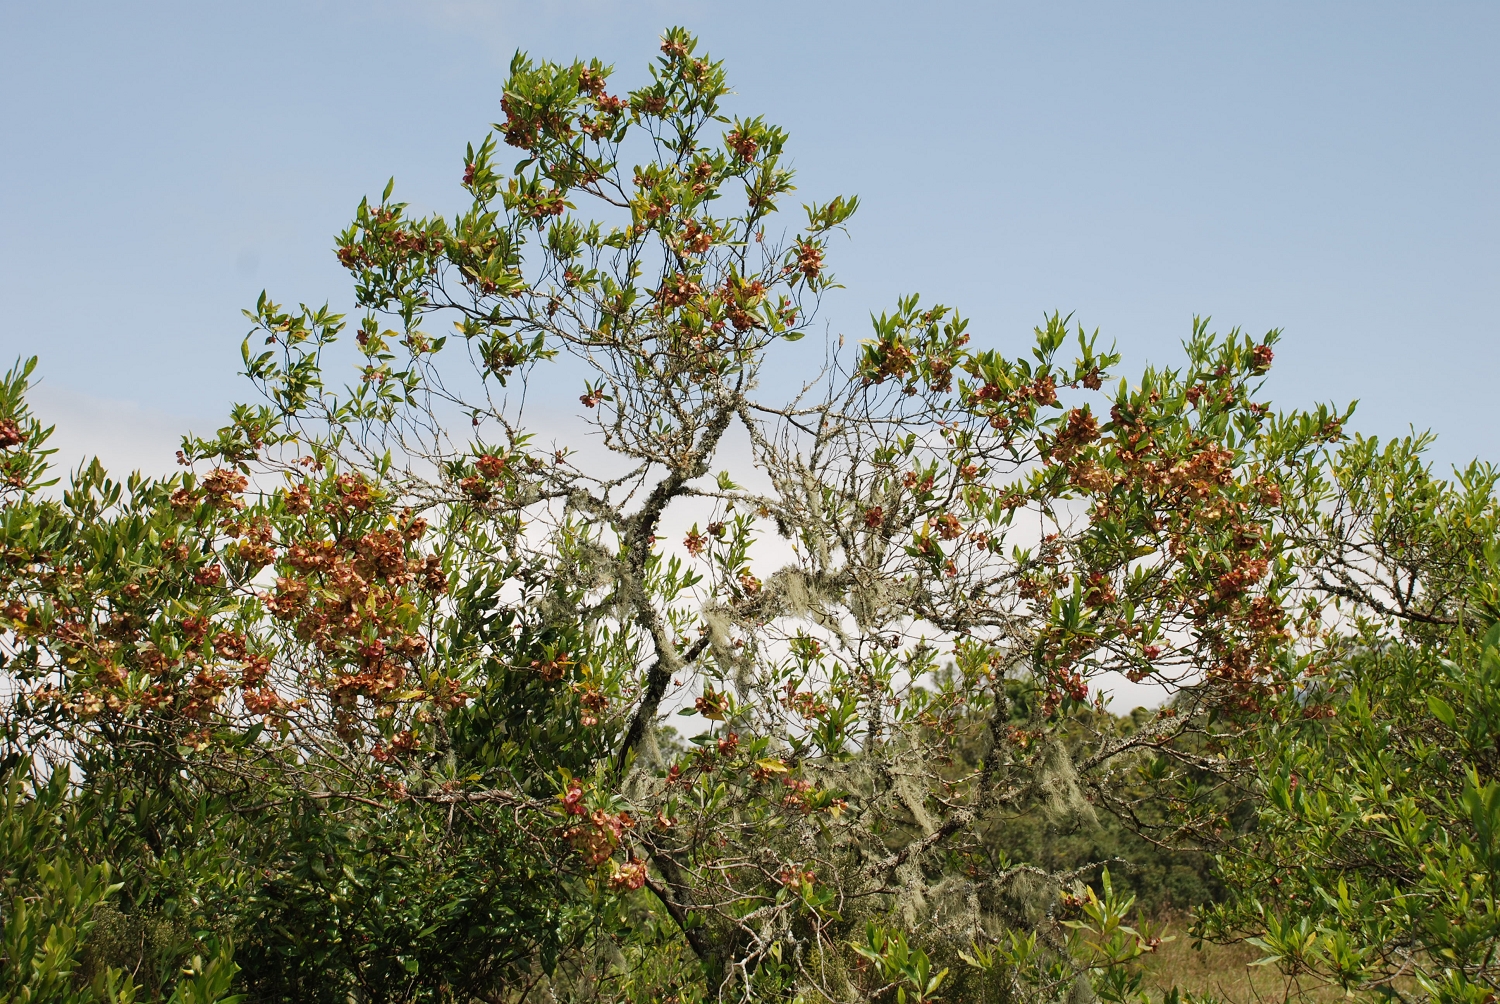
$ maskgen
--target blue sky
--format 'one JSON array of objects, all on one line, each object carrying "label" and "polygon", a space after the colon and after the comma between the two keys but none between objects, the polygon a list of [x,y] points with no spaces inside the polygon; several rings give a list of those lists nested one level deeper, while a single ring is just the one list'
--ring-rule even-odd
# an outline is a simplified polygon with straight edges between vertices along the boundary
[{"label": "blue sky", "polygon": [[235,375],[245,308],[264,287],[279,301],[347,304],[349,285],[329,248],[360,198],[395,175],[398,193],[422,209],[454,210],[464,147],[495,121],[506,64],[517,47],[548,59],[595,55],[615,64],[621,88],[641,80],[661,28],[681,22],[727,63],[737,93],[729,109],[786,125],[803,199],[857,192],[864,206],[831,261],[844,283],[825,313],[835,331],[862,338],[868,317],[910,290],[961,309],[980,343],[1020,347],[1044,312],[1060,308],[1119,342],[1129,366],[1172,361],[1195,313],[1213,315],[1216,328],[1286,329],[1270,391],[1284,405],[1361,398],[1357,427],[1380,436],[1433,428],[1440,462],[1499,457],[1494,359],[1500,340],[1500,233],[1496,195],[1500,172],[1500,5],[1492,3],[928,3],[486,2],[28,3],[0,0],[0,356],[40,353],[46,404],[70,439],[128,463],[166,467],[174,428],[213,424],[246,389]]}]

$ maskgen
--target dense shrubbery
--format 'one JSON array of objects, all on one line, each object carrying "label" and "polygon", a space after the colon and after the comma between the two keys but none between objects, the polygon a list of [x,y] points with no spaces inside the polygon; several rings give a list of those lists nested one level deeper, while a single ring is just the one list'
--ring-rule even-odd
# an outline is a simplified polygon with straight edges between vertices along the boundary
[{"label": "dense shrubbery", "polygon": [[1255,831],[1225,845],[1223,875],[1234,896],[1202,917],[1202,931],[1217,938],[1247,936],[1301,983],[1379,995],[1428,995],[1441,1001],[1491,1001],[1500,972],[1500,786],[1500,675],[1496,471],[1476,464],[1448,482],[1433,478],[1422,462],[1423,439],[1378,443],[1358,439],[1332,460],[1322,495],[1303,517],[1325,555],[1315,585],[1335,597],[1326,636],[1304,656],[1303,682],[1234,743],[1259,806]]},{"label": "dense shrubbery", "polygon": [[[1116,355],[1054,315],[1023,354],[973,348],[962,318],[908,297],[789,399],[759,376],[810,328],[829,274],[828,240],[856,208],[853,198],[808,204],[800,231],[772,230],[792,186],[775,126],[721,115],[725,73],[674,29],[645,85],[617,96],[602,65],[513,63],[497,131],[522,160],[505,172],[494,134],[467,152],[461,179],[471,203],[452,219],[410,217],[389,189],[338,240],[357,290],[353,385],[324,383],[346,321],[332,312],[258,302],[243,360],[265,403],[238,407],[217,437],[185,440],[178,478],[113,480],[91,463],[54,495],[44,428],[24,403],[31,363],[0,384],[0,625],[5,629],[3,943],[5,999],[39,1001],[1141,1000],[1154,914],[1198,906],[1203,937],[1253,940],[1300,985],[1482,1002],[1494,987],[1495,679],[1495,475],[1475,467],[1450,486],[1422,468],[1419,445],[1345,441],[1346,412],[1276,413],[1257,396],[1276,341],[1193,330],[1182,365],[1113,383]],[[586,437],[543,448],[520,405],[579,379]],[[1162,685],[1171,702],[1118,719],[1097,706],[1090,689],[1110,671]]]}]

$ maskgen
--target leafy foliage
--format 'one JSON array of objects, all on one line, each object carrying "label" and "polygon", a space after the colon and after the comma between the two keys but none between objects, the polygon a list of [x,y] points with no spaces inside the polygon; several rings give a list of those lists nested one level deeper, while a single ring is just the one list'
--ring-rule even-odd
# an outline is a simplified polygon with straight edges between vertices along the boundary
[{"label": "leafy foliage", "polygon": [[[1202,917],[1205,935],[1258,938],[1273,959],[1364,992],[1414,974],[1434,997],[1479,1000],[1491,977],[1492,687],[1495,618],[1492,473],[1474,467],[1456,489],[1429,478],[1413,446],[1344,441],[1347,410],[1276,413],[1258,396],[1277,341],[1194,325],[1181,366],[1114,382],[1120,356],[1067,317],[1050,315],[1020,352],[976,346],[958,313],[907,295],[849,352],[839,339],[800,389],[765,377],[809,331],[833,279],[829,245],[858,200],[809,202],[795,228],[778,221],[793,188],[784,132],[760,118],[728,118],[724,69],[673,28],[641,87],[611,93],[611,67],[514,59],[495,130],[466,149],[456,215],[417,217],[386,188],[337,239],[361,317],[258,299],[241,356],[262,403],[236,406],[218,435],[185,439],[177,478],[115,481],[93,462],[52,493],[45,430],[24,404],[31,362],[0,382],[0,626],[4,626],[8,862],[6,949],[20,999],[285,1000],[1146,1000],[1141,966],[1160,938],[1139,920],[1123,849],[1159,866],[1166,847],[1217,848],[1234,897]],[[1113,674],[1163,687],[1171,703],[1117,720],[1098,699]],[[581,425],[549,448],[525,403],[580,389]],[[328,373],[352,360],[354,381],[337,388]]]},{"label": "leafy foliage", "polygon": [[1254,759],[1248,782],[1262,798],[1256,831],[1227,847],[1224,862],[1227,885],[1239,894],[1203,917],[1203,932],[1212,936],[1246,935],[1292,978],[1308,986],[1332,984],[1354,993],[1419,993],[1444,1002],[1488,1000],[1497,982],[1496,827],[1500,822],[1496,728],[1500,707],[1500,626],[1495,625],[1496,537],[1495,471],[1480,464],[1459,472],[1453,483],[1434,478],[1421,460],[1424,438],[1379,443],[1357,439],[1335,458],[1317,510],[1323,534],[1307,565],[1317,589],[1331,601],[1318,642],[1308,650],[1304,685],[1285,694],[1272,716],[1242,740],[1241,751]]}]

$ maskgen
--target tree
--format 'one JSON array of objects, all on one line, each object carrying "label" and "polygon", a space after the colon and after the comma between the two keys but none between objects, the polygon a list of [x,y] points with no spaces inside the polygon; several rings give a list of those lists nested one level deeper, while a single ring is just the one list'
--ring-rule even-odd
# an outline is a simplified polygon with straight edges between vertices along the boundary
[{"label": "tree", "polygon": [[[950,309],[903,297],[854,351],[830,342],[822,368],[792,393],[764,375],[809,329],[832,280],[828,243],[858,206],[852,197],[807,204],[801,227],[782,231],[778,212],[793,190],[782,131],[759,118],[725,118],[725,71],[673,28],[645,85],[611,94],[608,66],[513,61],[496,132],[467,149],[461,179],[470,203],[453,218],[411,216],[392,194],[361,204],[337,251],[356,282],[355,382],[338,390],[326,382],[346,321],[327,308],[286,310],[262,295],[243,359],[264,403],[237,407],[217,437],[186,440],[178,479],[111,483],[96,465],[81,470],[59,503],[41,493],[44,430],[23,418],[19,375],[8,386],[4,581],[11,754],[148,780],[127,789],[171,793],[176,819],[201,819],[205,799],[250,819],[219,852],[245,884],[217,899],[194,892],[194,914],[236,932],[246,985],[275,995],[363,993],[369,1000],[496,999],[537,991],[579,997],[839,1000],[1142,995],[1135,965],[1152,940],[1124,924],[1128,903],[1094,867],[1058,873],[1000,855],[994,833],[1021,815],[1085,821],[1098,810],[1145,820],[1153,788],[1207,767],[1194,745],[1207,720],[1257,713],[1293,681],[1286,498],[1343,428],[1335,411],[1277,415],[1256,398],[1276,337],[1215,336],[1197,321],[1182,365],[1109,386],[1119,357],[1065,317],[1049,316],[1022,353],[971,347],[967,323]],[[1096,711],[1089,687],[1112,671],[1174,689],[1176,704],[1129,726]],[[591,440],[544,446],[523,405],[576,390]],[[503,170],[500,139],[522,158]]]},{"label": "tree", "polygon": [[1223,846],[1226,885],[1238,893],[1202,918],[1201,933],[1215,938],[1248,937],[1298,985],[1310,989],[1331,985],[1352,993],[1461,1002],[1490,1000],[1500,985],[1498,909],[1500,793],[1496,739],[1500,718],[1500,607],[1496,603],[1500,550],[1494,468],[1475,463],[1445,482],[1422,460],[1428,436],[1387,442],[1359,438],[1337,453],[1302,499],[1300,560],[1317,630],[1303,645],[1302,685],[1283,694],[1263,721],[1229,747],[1260,806],[1252,832]]}]

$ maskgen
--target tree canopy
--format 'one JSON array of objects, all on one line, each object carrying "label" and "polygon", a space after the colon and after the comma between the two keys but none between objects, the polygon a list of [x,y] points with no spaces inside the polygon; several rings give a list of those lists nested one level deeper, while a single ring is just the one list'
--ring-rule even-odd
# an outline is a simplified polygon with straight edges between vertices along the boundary
[{"label": "tree canopy", "polygon": [[[829,336],[819,367],[788,381],[834,282],[832,238],[858,208],[852,195],[794,206],[785,132],[761,119],[726,115],[726,71],[677,28],[633,91],[601,63],[513,61],[494,130],[464,152],[461,207],[450,217],[414,215],[389,184],[336,240],[359,313],[258,301],[242,350],[257,395],[214,436],[185,438],[177,477],[113,479],[94,461],[55,488],[45,426],[24,400],[36,360],[18,364],[0,384],[0,643],[5,657],[3,907],[6,999],[40,1001],[1145,1000],[1141,962],[1161,941],[1133,908],[1141,867],[1169,853],[1215,855],[1222,889],[1198,916],[1201,937],[1251,940],[1301,988],[1483,1002],[1495,989],[1496,556],[1495,471],[1477,463],[1448,483],[1422,464],[1423,439],[1384,444],[1348,434],[1349,407],[1279,412],[1261,397],[1276,341],[1195,322],[1178,364],[1120,377],[1120,355],[1067,316],[1049,315],[1024,344],[978,335],[954,309],[901,296],[856,345]],[[1036,829],[1113,834],[1110,854],[1042,854]],[[1120,718],[1101,693],[1120,678],[1157,684],[1164,703]]]}]

